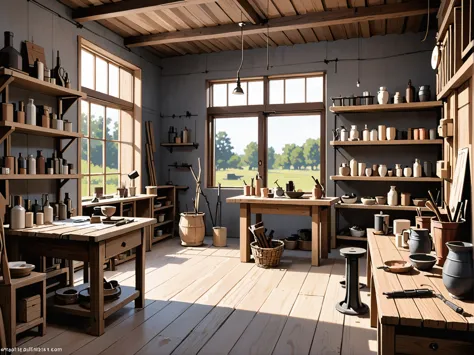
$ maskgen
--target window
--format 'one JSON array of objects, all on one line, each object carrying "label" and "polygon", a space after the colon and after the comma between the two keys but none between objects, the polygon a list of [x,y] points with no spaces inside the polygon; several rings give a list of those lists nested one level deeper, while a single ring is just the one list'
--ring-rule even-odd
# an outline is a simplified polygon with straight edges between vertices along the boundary
[{"label": "window", "polygon": [[[139,83],[140,70],[132,65],[106,52],[81,38],[81,48],[80,55],[81,71],[80,75],[82,90],[88,94],[87,100],[82,100],[80,107],[81,111],[80,130],[84,136],[81,140],[81,171],[83,175],[81,187],[81,193],[84,199],[93,196],[96,187],[102,187],[105,194],[110,195],[115,194],[118,187],[123,186],[129,186],[128,173],[134,170],[140,171],[140,132],[141,118],[139,110],[134,109],[140,104],[139,97],[134,95],[135,90],[139,93],[139,88],[134,88],[134,83]],[[137,187],[141,185],[138,177],[134,182]]]},{"label": "window", "polygon": [[[210,97],[208,111],[207,139],[208,143],[207,176],[207,187],[215,187],[219,183],[224,187],[240,187],[245,183],[250,184],[252,179],[259,173],[267,186],[273,186],[276,179],[283,188],[290,179],[297,189],[309,192],[314,184],[311,175],[324,181],[324,74],[314,74],[279,77],[267,77],[242,81],[243,95],[232,95],[232,91],[235,86],[235,81],[208,83]],[[238,105],[234,105],[235,100],[240,100]]]}]

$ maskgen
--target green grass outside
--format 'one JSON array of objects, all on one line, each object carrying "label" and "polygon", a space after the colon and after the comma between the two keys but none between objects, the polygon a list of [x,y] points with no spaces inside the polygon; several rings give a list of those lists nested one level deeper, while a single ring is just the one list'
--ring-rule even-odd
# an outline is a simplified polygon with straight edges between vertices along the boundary
[{"label": "green grass outside", "polygon": [[[94,187],[97,186],[103,186],[103,176],[94,176],[90,178],[91,184],[91,188],[92,194],[89,194],[88,177],[84,177],[81,182],[82,188],[81,186],[82,197],[93,195]],[[105,189],[105,194],[111,194],[115,193],[117,188],[119,184],[119,175],[114,175],[107,178]],[[84,174],[89,174],[88,170],[89,168],[86,161],[81,160],[81,172]],[[91,173],[102,173],[104,168],[91,164]],[[111,171],[107,168],[107,172],[117,172],[117,170]]]},{"label": "green grass outside", "polygon": [[[318,179],[320,178],[320,170],[301,170],[279,169],[271,169],[268,173],[268,184],[270,188],[275,186],[274,182],[277,178],[280,186],[284,189],[286,184],[289,180],[293,181],[297,190],[301,189],[306,192],[311,192],[314,185],[311,175]],[[247,184],[251,184],[251,178],[256,176],[257,172],[255,170],[239,169],[229,169],[227,170],[220,170],[216,172],[216,182],[221,183],[222,187],[240,187],[244,185],[243,180],[245,180]],[[226,179],[228,174],[234,174],[238,176],[243,176],[237,180],[230,180]]]}]

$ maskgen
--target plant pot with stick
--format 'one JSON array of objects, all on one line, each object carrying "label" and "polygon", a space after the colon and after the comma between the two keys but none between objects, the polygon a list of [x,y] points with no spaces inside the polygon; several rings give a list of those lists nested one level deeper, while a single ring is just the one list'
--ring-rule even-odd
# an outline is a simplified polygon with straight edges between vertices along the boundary
[{"label": "plant pot with stick", "polygon": [[[222,226],[222,215],[221,192],[221,185],[219,182],[217,192],[217,200],[215,212],[215,223],[213,227],[213,245],[216,247],[225,247],[227,244],[227,228]],[[213,220],[212,215],[210,220]]]}]

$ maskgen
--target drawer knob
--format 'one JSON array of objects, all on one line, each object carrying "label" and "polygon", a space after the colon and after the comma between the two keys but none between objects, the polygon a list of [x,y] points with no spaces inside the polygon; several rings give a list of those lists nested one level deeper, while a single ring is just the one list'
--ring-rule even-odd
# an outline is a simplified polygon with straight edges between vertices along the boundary
[{"label": "drawer knob", "polygon": [[121,245],[122,247],[126,247],[126,242],[122,242]]},{"label": "drawer knob", "polygon": [[434,343],[430,343],[429,348],[434,351],[437,351],[439,347],[438,344],[433,342]]}]

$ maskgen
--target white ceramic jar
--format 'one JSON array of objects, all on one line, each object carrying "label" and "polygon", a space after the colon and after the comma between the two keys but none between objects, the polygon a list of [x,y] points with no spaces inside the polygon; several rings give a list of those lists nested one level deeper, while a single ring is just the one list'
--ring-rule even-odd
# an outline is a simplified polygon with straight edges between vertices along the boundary
[{"label": "white ceramic jar", "polygon": [[389,140],[395,140],[396,138],[396,128],[394,127],[387,127],[386,130],[386,139]]},{"label": "white ceramic jar", "polygon": [[353,176],[358,176],[358,162],[354,159],[355,158],[351,159],[349,166],[350,166],[350,175]]},{"label": "white ceramic jar", "polygon": [[21,205],[21,197],[19,196],[15,196],[15,206],[12,208],[11,213],[11,229],[15,230],[17,229],[21,229],[25,228],[25,218],[26,212],[25,208]]},{"label": "white ceramic jar", "polygon": [[383,164],[381,164],[380,166],[379,164],[378,170],[379,176],[384,177],[386,176],[387,172],[387,166]]},{"label": "white ceramic jar", "polygon": [[361,163],[363,162],[359,163],[358,164],[358,176],[364,176],[366,168],[366,163]]},{"label": "white ceramic jar", "polygon": [[26,123],[32,125],[36,125],[36,107],[34,104],[34,100],[29,98],[28,103],[26,106]]},{"label": "white ceramic jar", "polygon": [[365,127],[363,131],[362,136],[363,141],[369,141],[370,139],[370,132],[367,125],[365,125]]},{"label": "white ceramic jar", "polygon": [[359,140],[359,132],[356,125],[351,125],[350,135],[350,139],[351,141],[355,141]]},{"label": "white ceramic jar", "polygon": [[415,163],[413,165],[413,177],[418,178],[418,177],[422,177],[422,166],[419,159],[415,159]]},{"label": "white ceramic jar", "polygon": [[370,135],[370,141],[377,141],[378,139],[378,135],[377,128],[376,130],[375,128],[371,130]]},{"label": "white ceramic jar", "polygon": [[402,103],[402,98],[400,94],[400,92],[396,92],[394,96],[394,104],[398,104]]},{"label": "white ceramic jar", "polygon": [[380,87],[380,91],[378,92],[377,99],[379,104],[388,104],[389,98],[389,94],[386,88],[387,87]]},{"label": "white ceramic jar", "polygon": [[28,157],[27,168],[28,166],[27,172],[32,175],[36,174],[36,160],[32,154],[31,153]]},{"label": "white ceramic jar", "polygon": [[348,141],[349,139],[349,133],[343,126],[340,131],[340,140],[343,141]]},{"label": "white ceramic jar", "polygon": [[405,177],[411,177],[412,175],[412,168],[410,167],[406,167],[403,169],[403,173]]},{"label": "white ceramic jar", "polygon": [[401,166],[401,164],[395,164],[395,176],[398,177],[403,177],[403,170]]},{"label": "white ceramic jar", "polygon": [[398,204],[398,193],[396,190],[396,186],[392,186],[391,185],[390,190],[387,195],[387,204],[390,206],[397,206]]}]

